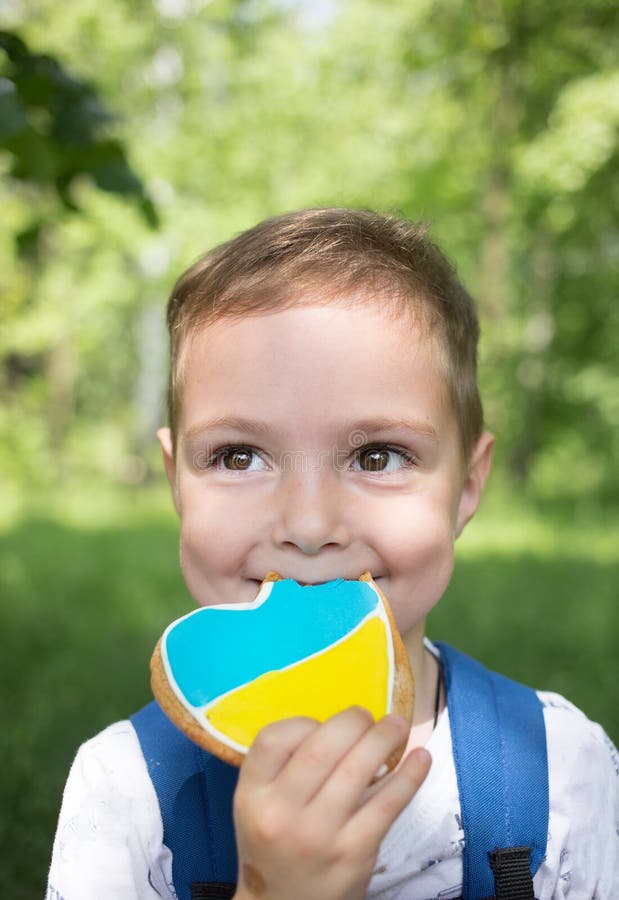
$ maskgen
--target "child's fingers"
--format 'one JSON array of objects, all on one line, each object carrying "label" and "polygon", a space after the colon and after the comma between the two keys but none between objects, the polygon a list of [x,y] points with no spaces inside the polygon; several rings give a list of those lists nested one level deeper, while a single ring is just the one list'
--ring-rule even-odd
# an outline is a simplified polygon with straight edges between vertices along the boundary
[{"label": "child's fingers", "polygon": [[296,802],[299,806],[308,803],[354,746],[375,724],[370,712],[360,707],[350,707],[327,720],[305,738],[278,776],[278,788],[284,792],[292,802]]},{"label": "child's fingers", "polygon": [[262,729],[254,741],[240,769],[239,786],[250,781],[255,787],[272,782],[277,776],[303,741],[320,726],[315,719],[296,717],[273,723]]},{"label": "child's fingers", "polygon": [[301,886],[303,897],[362,897],[382,838],[422,782],[431,762],[426,750],[414,751],[372,794],[367,787],[379,768],[399,744],[406,740],[408,725],[397,716],[388,716],[375,724],[367,711],[351,708],[322,724],[309,719],[295,718],[276,723],[261,731],[242,766],[233,806],[243,894],[249,896],[247,874],[250,868],[261,877],[260,885],[268,885],[268,897],[290,897],[290,883]]},{"label": "child's fingers", "polygon": [[381,842],[393,822],[416,794],[429,772],[432,762],[430,754],[426,749],[419,747],[408,754],[398,768],[356,813],[349,822],[349,836],[352,846],[367,839],[372,843],[377,839]]},{"label": "child's fingers", "polygon": [[387,715],[369,728],[340,760],[333,773],[321,789],[317,802],[325,804],[325,808],[337,809],[342,821],[346,821],[358,807],[366,790],[377,773],[392,753],[407,740],[408,726],[404,720],[394,715]]}]

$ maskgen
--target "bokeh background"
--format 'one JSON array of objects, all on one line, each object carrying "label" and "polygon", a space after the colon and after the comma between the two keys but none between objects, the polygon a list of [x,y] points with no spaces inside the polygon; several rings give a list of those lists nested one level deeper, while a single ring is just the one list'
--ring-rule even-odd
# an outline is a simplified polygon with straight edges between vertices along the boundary
[{"label": "bokeh background", "polygon": [[476,297],[483,325],[480,372],[488,423],[498,436],[496,467],[483,508],[461,539],[453,584],[429,624],[430,635],[450,640],[515,678],[564,693],[619,738],[618,638],[619,550],[619,27],[616,0],[144,0],[4,0],[0,7],[0,573],[2,708],[0,776],[0,882],[13,900],[41,898],[63,784],[77,744],[113,720],[127,715],[149,699],[147,660],[162,627],[191,606],[177,567],[177,528],[153,435],[164,416],[167,346],[163,316],[166,297],[177,275],[207,248],[270,214],[304,206],[353,204],[425,219]]}]

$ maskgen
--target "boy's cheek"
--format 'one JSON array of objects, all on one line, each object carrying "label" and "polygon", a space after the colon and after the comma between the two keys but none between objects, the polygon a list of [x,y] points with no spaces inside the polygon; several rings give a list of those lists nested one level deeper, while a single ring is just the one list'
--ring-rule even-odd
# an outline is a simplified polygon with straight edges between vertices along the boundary
[{"label": "boy's cheek", "polygon": [[225,602],[226,598],[219,596],[216,586],[216,580],[210,572],[208,561],[201,554],[197,554],[194,547],[181,540],[180,551],[180,562],[182,574],[188,591],[199,606],[205,606],[220,602]]},{"label": "boy's cheek", "polygon": [[182,573],[189,592],[200,606],[229,602],[249,602],[255,598],[255,585],[245,582],[240,576],[243,566],[243,553],[244,541],[238,531],[227,533],[226,524],[231,519],[213,520],[208,517],[201,518],[185,507],[181,524],[180,543],[180,560]]}]

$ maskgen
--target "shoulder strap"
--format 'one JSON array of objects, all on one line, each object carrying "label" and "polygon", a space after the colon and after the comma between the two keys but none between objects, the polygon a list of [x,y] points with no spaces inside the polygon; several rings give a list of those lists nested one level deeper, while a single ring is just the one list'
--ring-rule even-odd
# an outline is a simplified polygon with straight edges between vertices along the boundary
[{"label": "shoulder strap", "polygon": [[535,691],[488,670],[476,661],[445,644],[437,642],[444,668],[449,716],[465,840],[463,864],[463,900],[530,900],[534,899],[532,878],[543,861],[546,849],[549,813],[549,799],[546,736],[542,707]]},{"label": "shoulder strap", "polygon": [[157,703],[153,701],[130,718],[138,736],[149,774],[158,796],[163,824],[163,841],[172,853],[173,881],[179,900],[191,900],[195,897],[231,898],[237,879],[237,863],[232,811],[232,799],[239,771],[204,751],[188,739],[165,715]]}]

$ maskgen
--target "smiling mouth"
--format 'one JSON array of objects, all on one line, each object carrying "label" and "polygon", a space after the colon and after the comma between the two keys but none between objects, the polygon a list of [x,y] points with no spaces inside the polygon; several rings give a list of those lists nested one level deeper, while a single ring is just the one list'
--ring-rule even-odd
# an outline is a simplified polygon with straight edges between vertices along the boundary
[{"label": "smiling mouth", "polygon": [[[333,578],[314,582],[308,582],[295,579],[291,577],[281,576],[283,579],[296,581],[296,583],[302,587],[318,586],[323,585],[335,580],[340,580],[338,579],[343,576],[337,576]],[[255,579],[251,579],[256,585],[260,585],[263,583]],[[343,580],[359,580],[354,578],[350,579],[343,578]],[[378,580],[378,576],[372,580]]]},{"label": "smiling mouth", "polygon": [[[298,580],[294,578],[290,577],[281,576],[283,580],[293,580],[299,585],[303,587],[313,586],[317,586],[322,585],[327,583],[331,580],[338,580],[336,579],[328,579],[323,581],[311,582],[306,582]],[[263,583],[255,579],[250,580],[257,585],[261,585]]]}]

